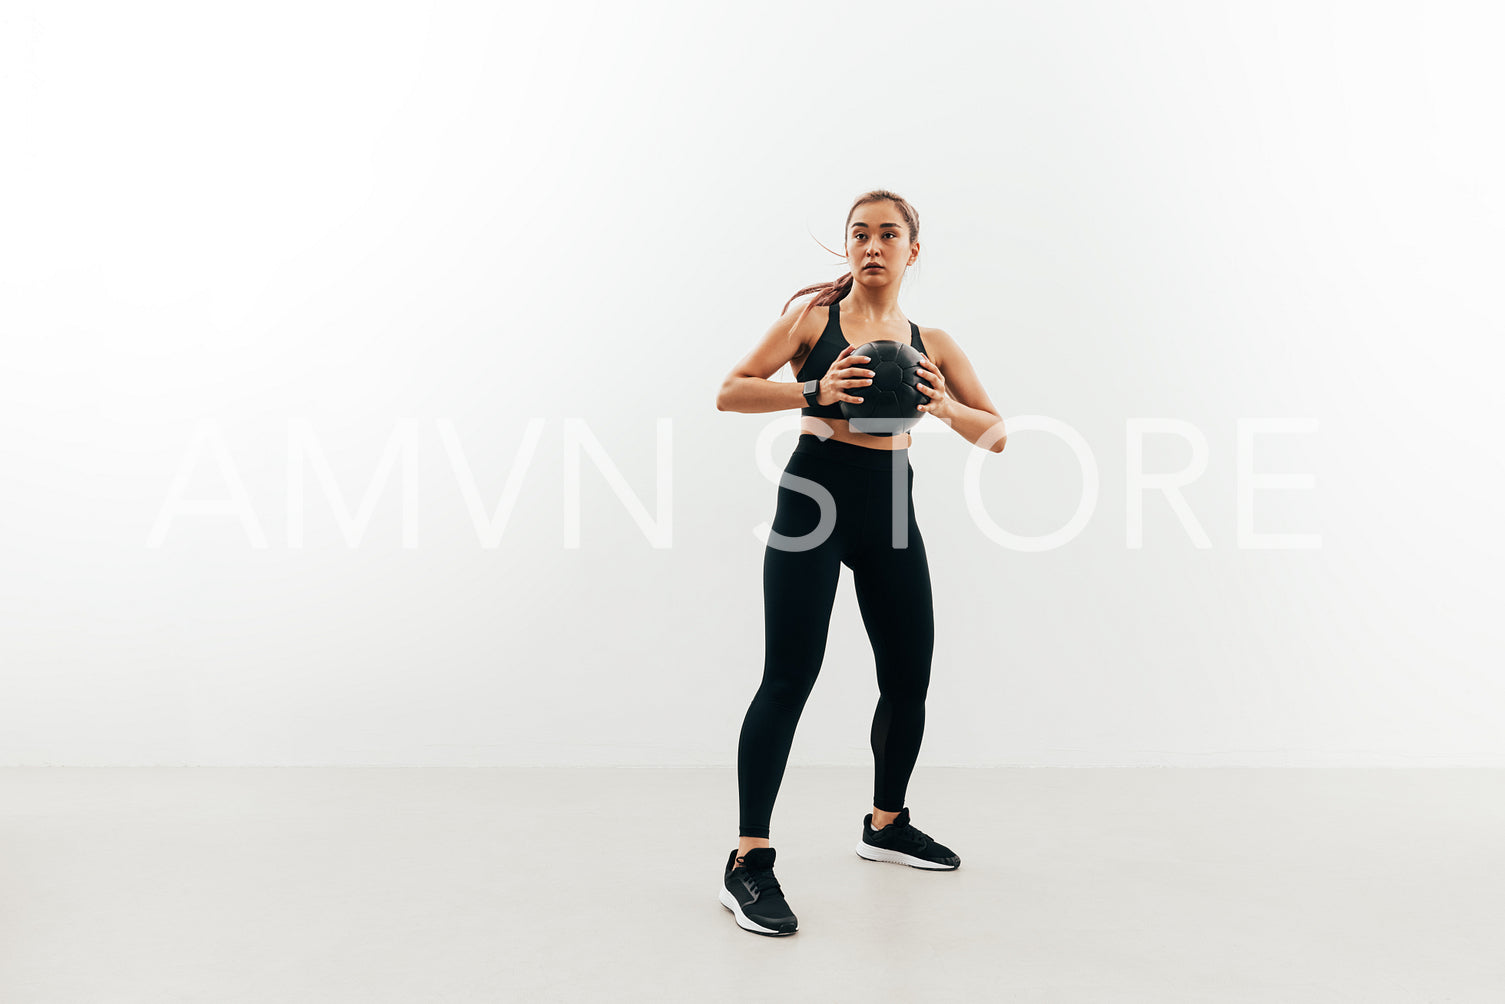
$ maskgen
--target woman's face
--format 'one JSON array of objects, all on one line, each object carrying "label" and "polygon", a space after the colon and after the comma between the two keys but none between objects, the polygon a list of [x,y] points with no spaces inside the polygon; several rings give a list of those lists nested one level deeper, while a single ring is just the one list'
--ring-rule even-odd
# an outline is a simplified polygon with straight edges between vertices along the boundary
[{"label": "woman's face", "polygon": [[862,204],[853,211],[846,237],[846,253],[855,282],[873,286],[881,286],[901,282],[906,267],[918,256],[918,244],[910,241],[902,215],[890,200]]}]

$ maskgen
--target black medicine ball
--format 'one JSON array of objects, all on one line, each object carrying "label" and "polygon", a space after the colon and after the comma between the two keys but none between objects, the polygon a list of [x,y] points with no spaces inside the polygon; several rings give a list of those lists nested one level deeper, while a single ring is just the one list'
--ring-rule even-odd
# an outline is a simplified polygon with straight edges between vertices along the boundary
[{"label": "black medicine ball", "polygon": [[930,399],[916,387],[922,379],[921,354],[908,343],[895,340],[874,340],[858,346],[851,354],[869,356],[869,363],[855,364],[874,371],[872,384],[847,388],[848,392],[863,399],[861,405],[842,400],[840,410],[854,432],[890,437],[905,432],[924,416],[916,409]]}]

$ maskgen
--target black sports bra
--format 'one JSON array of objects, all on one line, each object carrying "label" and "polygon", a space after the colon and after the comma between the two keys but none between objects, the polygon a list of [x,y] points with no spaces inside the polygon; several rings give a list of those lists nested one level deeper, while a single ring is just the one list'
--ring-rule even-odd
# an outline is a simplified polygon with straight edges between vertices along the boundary
[{"label": "black sports bra", "polygon": [[[839,301],[829,304],[829,316],[827,324],[817,342],[801,366],[795,378],[801,383],[824,375],[844,348],[851,344],[845,337],[839,323]],[[803,407],[800,414],[824,418],[844,419],[839,401],[828,405]],[[926,353],[918,326],[911,320],[911,346],[921,353]]]}]

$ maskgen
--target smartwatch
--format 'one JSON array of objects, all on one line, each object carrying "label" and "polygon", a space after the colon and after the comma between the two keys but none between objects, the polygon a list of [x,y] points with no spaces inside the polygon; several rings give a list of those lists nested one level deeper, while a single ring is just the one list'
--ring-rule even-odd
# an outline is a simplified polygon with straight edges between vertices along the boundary
[{"label": "smartwatch", "polygon": [[813,407],[818,407],[819,387],[820,383],[819,379],[812,379],[804,382],[803,387],[803,396],[808,406]]}]

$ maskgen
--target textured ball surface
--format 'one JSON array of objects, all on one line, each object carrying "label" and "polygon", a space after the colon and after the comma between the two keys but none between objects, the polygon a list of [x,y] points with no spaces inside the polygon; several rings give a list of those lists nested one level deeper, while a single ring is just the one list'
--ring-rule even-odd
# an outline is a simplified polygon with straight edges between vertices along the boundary
[{"label": "textured ball surface", "polygon": [[863,399],[861,405],[841,400],[839,408],[853,431],[872,435],[891,436],[906,432],[924,416],[917,408],[929,399],[916,387],[922,378],[921,354],[909,344],[895,340],[874,340],[858,346],[852,354],[868,356],[869,362],[861,365],[875,372],[870,385],[849,388],[850,393]]}]

